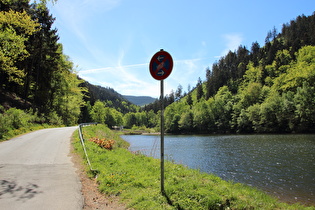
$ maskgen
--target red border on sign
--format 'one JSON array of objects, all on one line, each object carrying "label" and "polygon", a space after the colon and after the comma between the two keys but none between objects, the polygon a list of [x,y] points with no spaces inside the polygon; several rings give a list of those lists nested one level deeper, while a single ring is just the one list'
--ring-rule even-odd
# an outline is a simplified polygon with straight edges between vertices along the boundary
[{"label": "red border on sign", "polygon": [[[171,56],[168,52],[164,51],[160,51],[156,53],[155,53],[151,59],[149,66],[151,76],[155,79],[158,80],[163,80],[165,79],[171,74],[173,66],[173,60]],[[154,69],[154,64],[162,64],[163,67],[161,69],[165,73],[162,75],[158,75],[156,71],[156,69]],[[168,66],[167,67],[163,66],[162,62],[168,62]],[[158,60],[159,56],[164,56],[163,60],[161,61]]]}]

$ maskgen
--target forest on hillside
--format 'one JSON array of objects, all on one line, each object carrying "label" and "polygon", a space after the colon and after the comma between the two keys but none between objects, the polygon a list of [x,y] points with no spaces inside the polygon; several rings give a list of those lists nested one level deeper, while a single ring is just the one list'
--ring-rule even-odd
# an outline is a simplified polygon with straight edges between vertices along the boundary
[{"label": "forest on hillside", "polygon": [[[76,73],[74,65],[69,57],[63,53],[63,47],[59,40],[58,30],[52,26],[55,19],[50,13],[46,5],[47,1],[42,0],[38,3],[27,0],[0,0],[0,139],[4,138],[9,132],[18,133],[21,129],[26,131],[35,125],[57,126],[66,125],[74,125],[80,122],[84,122],[92,120],[88,108],[94,105],[96,101],[101,100],[107,111],[114,110],[118,112],[125,113],[138,110],[136,106],[132,104],[111,88],[106,88],[93,85],[79,78]],[[55,3],[57,0],[50,0]]]},{"label": "forest on hillside", "polygon": [[[267,33],[264,46],[261,46],[255,41],[249,50],[244,46],[240,46],[234,52],[230,51],[211,67],[206,70],[206,81],[199,80],[195,88],[187,94],[182,94],[182,88],[179,84],[178,89],[165,97],[164,103],[168,105],[165,111],[165,122],[166,132],[173,133],[307,133],[315,131],[315,22],[315,13],[308,17],[302,15],[282,26],[282,30],[279,34],[275,28]],[[145,111],[154,110],[156,113],[161,101],[157,101],[145,107]]]},{"label": "forest on hillside", "polygon": [[[53,28],[54,19],[47,9],[45,2],[29,4],[29,0],[2,0],[0,4],[1,11],[0,14],[0,73],[1,95],[10,98],[19,98],[21,101],[17,108],[28,110],[28,115],[36,115],[35,121],[39,123],[43,122],[69,125],[77,123],[80,113],[80,106],[84,104],[83,97],[83,93],[84,89],[78,86],[81,82],[77,77],[74,71],[73,64],[67,55],[63,55],[62,44],[58,43],[59,38],[57,33],[57,29]],[[2,103],[4,109],[10,108],[10,104]]]},{"label": "forest on hillside", "polygon": [[[249,50],[246,46],[240,46],[234,52],[230,51],[206,70],[206,81],[199,80],[193,89],[188,88],[188,93],[183,93],[183,88],[180,84],[177,89],[164,97],[165,111],[165,130],[169,133],[204,133],[208,134],[219,133],[223,134],[230,133],[306,133],[315,132],[315,29],[315,13],[308,17],[302,15],[282,26],[282,32],[277,32],[275,28],[268,32],[265,41],[265,45],[261,47],[257,42],[254,42]],[[159,130],[159,119],[161,104],[161,100],[156,100],[155,102],[145,106],[136,112],[129,112],[124,115],[123,125],[129,128],[143,128],[147,127]],[[99,113],[99,120],[103,119]]]},{"label": "forest on hillside", "polygon": [[[263,47],[255,41],[249,49],[245,46],[240,46],[234,52],[230,51],[205,71],[206,81],[199,80],[195,87],[188,89],[188,93],[183,93],[183,87],[179,84],[178,89],[170,93],[164,97],[165,111],[165,123],[166,131],[170,133],[288,133],[315,132],[315,14],[307,17],[302,15],[282,26],[281,32],[277,32],[275,28],[268,32]],[[0,139],[7,138],[22,129],[26,130],[34,125],[48,125],[52,126],[73,125],[83,122],[95,122],[104,123],[111,127],[117,125],[122,125],[128,128],[152,128],[158,131],[161,100],[157,100],[153,103],[140,107],[131,103],[113,89],[93,85],[79,78],[69,57],[63,53],[63,47],[59,41],[58,30],[53,27],[54,19],[46,6],[47,0],[42,0],[38,3],[32,3],[28,0],[0,0]]]},{"label": "forest on hillside", "polygon": [[206,83],[197,86],[196,97],[193,104],[189,103],[181,109],[187,112],[172,113],[171,109],[178,110],[175,104],[167,109],[166,117],[171,132],[179,130],[186,131],[197,130],[201,132],[217,132],[221,133],[236,132],[278,133],[289,132],[314,132],[315,114],[315,40],[315,14],[309,17],[301,16],[287,24],[283,25],[281,34],[274,29],[267,34],[265,46],[261,47],[255,41],[248,51],[245,46],[241,46],[234,52],[230,52],[206,71]]}]

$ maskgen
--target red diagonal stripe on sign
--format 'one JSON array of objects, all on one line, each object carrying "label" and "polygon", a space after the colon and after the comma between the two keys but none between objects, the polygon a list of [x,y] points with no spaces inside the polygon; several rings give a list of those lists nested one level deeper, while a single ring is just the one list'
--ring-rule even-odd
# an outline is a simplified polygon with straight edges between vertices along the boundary
[{"label": "red diagonal stripe on sign", "polygon": [[159,64],[158,65],[156,70],[158,71],[164,67],[164,63],[166,62],[163,61]]},{"label": "red diagonal stripe on sign", "polygon": [[[157,72],[162,69],[165,73],[167,70],[164,65],[166,60],[167,60],[167,56],[165,55],[158,55],[158,57],[157,55],[155,59],[156,61],[156,62],[158,65],[155,71],[156,72]],[[163,57],[162,61],[159,61],[158,58],[159,56],[163,56]]]}]

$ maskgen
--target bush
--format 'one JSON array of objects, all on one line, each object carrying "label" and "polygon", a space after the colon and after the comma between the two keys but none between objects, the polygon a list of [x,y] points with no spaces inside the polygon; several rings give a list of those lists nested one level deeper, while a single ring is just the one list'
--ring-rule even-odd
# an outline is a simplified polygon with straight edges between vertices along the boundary
[{"label": "bush", "polygon": [[55,125],[62,125],[63,123],[62,117],[61,117],[54,111],[50,113],[48,117],[49,123]]},{"label": "bush", "polygon": [[0,114],[0,138],[1,140],[4,136],[4,135],[8,130],[7,123],[6,125],[7,121],[7,117],[3,114]]},{"label": "bush", "polygon": [[7,122],[8,126],[9,126],[13,129],[18,129],[22,127],[28,127],[31,121],[32,122],[34,120],[34,116],[23,111],[19,109],[13,108],[9,108],[11,109],[7,110],[5,114],[8,116],[8,120]]},{"label": "bush", "polygon": [[[44,115],[38,116],[37,112],[33,113],[33,110],[25,111],[15,108],[11,108],[6,111],[5,110],[2,106],[0,106],[0,110],[2,114],[0,112],[0,141],[3,141],[11,138],[17,135],[19,135],[30,131],[37,130],[49,127],[51,127],[47,124],[45,124],[46,120]],[[54,125],[61,125],[60,122],[60,118],[56,114],[55,117],[52,113],[53,118],[50,119],[50,120],[52,124],[54,121]]]},{"label": "bush", "polygon": [[21,133],[26,132],[27,129],[32,126],[33,121],[35,120],[35,116],[22,110],[14,108],[10,108],[10,109],[6,111],[2,114],[0,114],[0,139],[5,139],[12,136],[17,135]]}]

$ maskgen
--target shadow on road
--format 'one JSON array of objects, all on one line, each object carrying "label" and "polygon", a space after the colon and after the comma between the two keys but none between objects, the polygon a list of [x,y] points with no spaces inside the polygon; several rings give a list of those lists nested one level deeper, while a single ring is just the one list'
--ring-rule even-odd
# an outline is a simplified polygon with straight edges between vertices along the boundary
[{"label": "shadow on road", "polygon": [[31,199],[37,195],[38,194],[42,193],[42,191],[39,191],[39,187],[37,184],[29,183],[26,185],[25,186],[19,185],[14,181],[2,180],[0,180],[0,199],[7,197],[16,198],[17,201],[25,201]]}]

